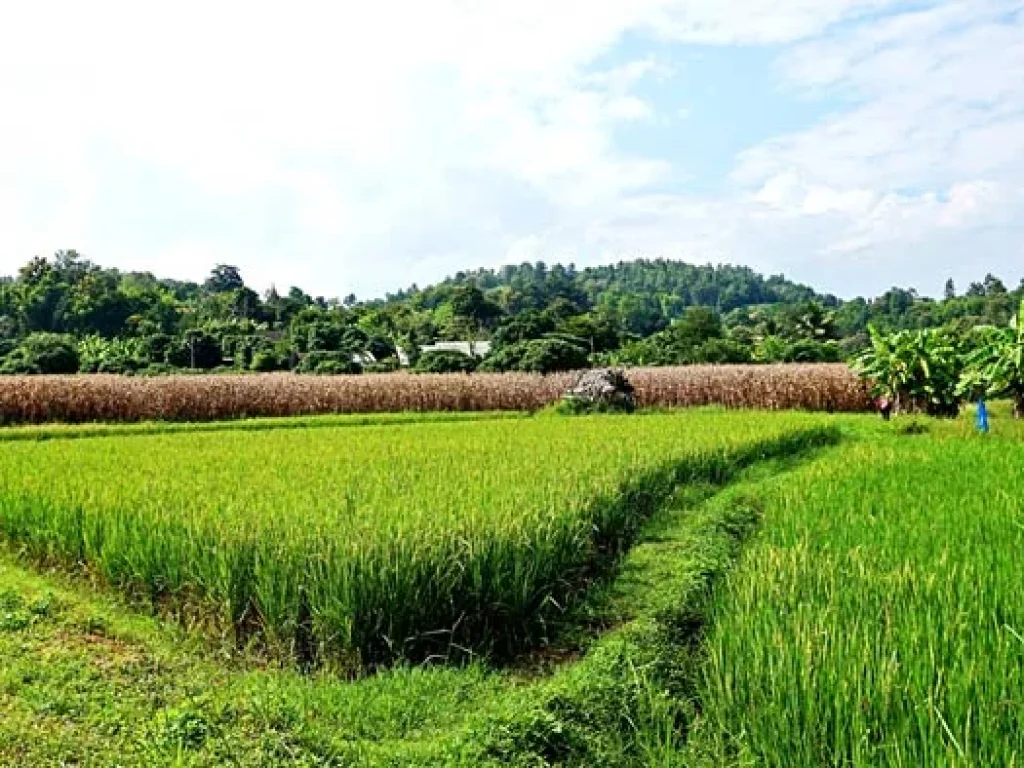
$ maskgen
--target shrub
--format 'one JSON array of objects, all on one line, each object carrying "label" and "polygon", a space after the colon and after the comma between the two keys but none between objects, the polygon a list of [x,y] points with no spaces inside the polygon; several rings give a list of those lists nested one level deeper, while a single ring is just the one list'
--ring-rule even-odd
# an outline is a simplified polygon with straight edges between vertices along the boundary
[{"label": "shrub", "polygon": [[115,358],[101,361],[96,370],[97,373],[119,374],[127,374],[132,373],[139,369],[140,365],[137,360],[130,358]]},{"label": "shrub", "polygon": [[358,374],[362,372],[362,368],[360,364],[352,360],[351,353],[343,352],[316,350],[306,353],[295,368],[295,372],[301,374],[313,373],[320,374]]},{"label": "shrub", "polygon": [[97,335],[81,338],[77,344],[79,359],[79,371],[86,373],[100,373],[123,374],[133,372],[142,366],[141,343],[139,339],[107,339]]},{"label": "shrub", "polygon": [[67,335],[48,333],[33,333],[24,339],[21,344],[7,355],[0,369],[0,373],[9,374],[66,374],[77,373],[79,369],[79,355],[73,338]]},{"label": "shrub", "polygon": [[831,341],[824,342],[806,339],[798,341],[792,344],[785,350],[784,362],[814,363],[837,363],[843,360],[843,351],[837,342]]},{"label": "shrub", "polygon": [[164,376],[172,374],[176,372],[176,369],[171,365],[164,363],[153,363],[136,371],[137,374],[143,376]]},{"label": "shrub", "polygon": [[958,392],[964,394],[1012,398],[1014,405],[1014,416],[1018,418],[1024,416],[1024,301],[1022,301],[1018,314],[1013,317],[1007,327],[1001,328],[986,327],[977,330],[973,340],[975,348],[965,359],[966,366]]},{"label": "shrub", "polygon": [[874,395],[888,398],[894,402],[897,413],[925,411],[928,415],[953,417],[958,414],[963,395],[958,389],[964,367],[964,361],[961,352],[962,340],[947,329],[933,329],[901,332],[887,335],[872,327],[870,331],[873,346],[855,359],[854,368],[871,386]]},{"label": "shrub", "polygon": [[564,339],[555,338],[526,341],[526,349],[520,362],[519,370],[524,372],[543,373],[543,374],[587,368],[589,363],[588,352],[584,348]]},{"label": "shrub", "polygon": [[138,355],[140,360],[145,364],[165,364],[167,353],[174,340],[172,336],[161,333],[143,336],[138,339]]},{"label": "shrub", "polygon": [[352,361],[345,362],[344,360],[325,360],[318,363],[313,372],[318,375],[350,375],[362,373],[360,364]]},{"label": "shrub", "polygon": [[417,373],[470,373],[477,369],[477,362],[474,358],[457,351],[442,350],[425,352],[418,359],[413,369]]},{"label": "shrub", "polygon": [[501,348],[487,358],[480,367],[480,371],[497,372],[518,371],[532,373],[550,373],[583,369],[589,367],[589,356],[584,346],[576,341],[563,336],[523,341]]},{"label": "shrub", "polygon": [[17,348],[17,342],[12,339],[0,339],[0,363],[13,351]]},{"label": "shrub", "polygon": [[283,370],[287,370],[287,361],[281,359],[281,357],[272,350],[263,350],[255,353],[249,367],[251,371],[260,372],[270,372]]},{"label": "shrub", "polygon": [[480,363],[477,370],[481,372],[494,373],[503,373],[518,370],[527,347],[528,341],[520,341],[497,348]]},{"label": "shrub", "polygon": [[174,366],[181,368],[212,369],[220,366],[223,361],[221,349],[216,340],[211,335],[201,331],[189,331],[185,336],[172,341],[166,352],[166,362]]},{"label": "shrub", "polygon": [[748,363],[752,361],[752,357],[750,348],[732,340],[726,339],[710,339],[699,346],[693,353],[692,362],[706,364],[737,364]]},{"label": "shrub", "polygon": [[29,375],[42,373],[36,363],[26,357],[23,350],[18,348],[6,356],[6,357],[0,365],[0,375]]},{"label": "shrub", "polygon": [[365,373],[390,373],[400,370],[401,364],[397,357],[388,357],[364,366],[363,369]]}]

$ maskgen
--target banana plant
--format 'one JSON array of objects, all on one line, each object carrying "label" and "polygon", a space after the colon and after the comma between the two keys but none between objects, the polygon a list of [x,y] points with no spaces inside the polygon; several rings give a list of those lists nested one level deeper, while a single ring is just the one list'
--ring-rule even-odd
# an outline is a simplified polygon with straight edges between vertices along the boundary
[{"label": "banana plant", "polygon": [[1022,300],[1018,313],[1011,318],[1008,326],[1002,328],[989,326],[977,329],[974,335],[975,348],[966,356],[966,367],[959,386],[960,393],[997,398],[1011,398],[1014,403],[1014,414],[1016,418],[1024,417],[1024,300]]},{"label": "banana plant", "polygon": [[853,368],[859,375],[870,383],[875,396],[887,398],[892,401],[896,414],[923,411],[934,416],[956,416],[963,396],[958,390],[963,366],[960,339],[948,329],[909,330],[885,335],[872,325],[869,329],[871,346],[854,359]]}]

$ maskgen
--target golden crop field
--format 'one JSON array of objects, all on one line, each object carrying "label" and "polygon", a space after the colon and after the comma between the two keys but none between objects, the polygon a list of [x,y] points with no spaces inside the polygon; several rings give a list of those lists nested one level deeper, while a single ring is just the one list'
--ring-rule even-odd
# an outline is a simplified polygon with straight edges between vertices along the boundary
[{"label": "golden crop field", "polygon": [[[252,417],[411,411],[535,411],[557,400],[573,380],[573,374],[423,374],[400,373],[356,376],[305,376],[283,373],[278,374],[135,377],[104,375],[72,376],[0,376],[0,424],[24,423],[118,421],[203,421]],[[716,404],[737,408],[798,409],[846,412],[866,410],[870,404],[865,388],[845,365],[715,366],[636,369],[628,371],[641,407],[677,407]]]}]

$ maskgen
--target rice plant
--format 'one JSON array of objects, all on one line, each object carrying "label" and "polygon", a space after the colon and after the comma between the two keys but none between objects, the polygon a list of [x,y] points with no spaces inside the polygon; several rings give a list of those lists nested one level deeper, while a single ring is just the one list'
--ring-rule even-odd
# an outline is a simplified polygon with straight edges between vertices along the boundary
[{"label": "rice plant", "polygon": [[1020,555],[1024,542],[1022,513],[1024,444],[1008,439],[973,440],[899,438],[848,448],[788,479],[769,492],[764,531],[719,596],[699,691],[705,720],[693,750],[711,765],[810,766],[1007,766],[1020,764],[1024,755],[1024,599],[1021,588]]},{"label": "rice plant", "polygon": [[518,419],[324,428],[281,428],[256,434],[240,430],[123,435],[112,438],[6,442],[0,455],[0,534],[34,559],[82,565],[97,577],[159,607],[196,611],[243,642],[255,639],[305,660],[329,657],[353,669],[400,659],[512,653],[543,635],[545,619],[557,615],[630,540],[640,522],[680,483],[693,479],[716,480],[736,464],[832,437],[822,417],[697,411],[689,414],[567,419]]}]

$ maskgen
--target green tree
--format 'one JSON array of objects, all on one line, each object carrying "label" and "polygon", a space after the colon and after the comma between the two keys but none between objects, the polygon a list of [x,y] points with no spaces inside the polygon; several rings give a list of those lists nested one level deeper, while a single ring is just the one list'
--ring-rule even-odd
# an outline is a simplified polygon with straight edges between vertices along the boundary
[{"label": "green tree", "polygon": [[475,340],[482,330],[493,326],[502,314],[499,306],[487,298],[481,289],[473,283],[467,283],[456,287],[448,303],[455,322],[455,332],[465,332],[471,340]]},{"label": "green tree", "polygon": [[417,373],[469,373],[475,370],[478,362],[473,358],[458,351],[438,350],[426,352],[420,355],[413,369]]},{"label": "green tree", "polygon": [[216,294],[234,292],[246,288],[239,269],[235,266],[223,264],[218,264],[212,270],[202,287],[208,292]]},{"label": "green tree", "polygon": [[73,374],[79,371],[79,356],[73,336],[43,332],[29,334],[14,350],[7,354],[0,369],[0,373],[41,374]]}]

